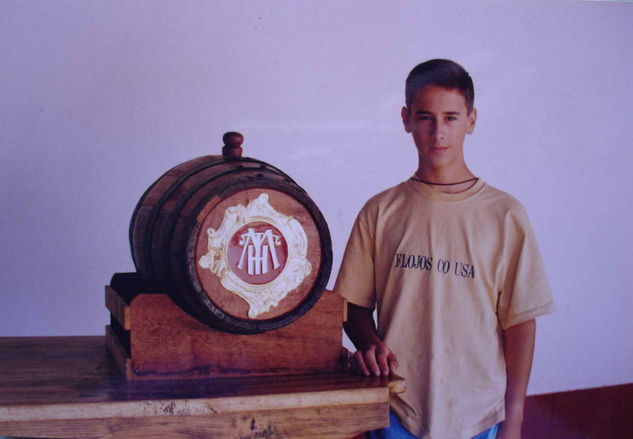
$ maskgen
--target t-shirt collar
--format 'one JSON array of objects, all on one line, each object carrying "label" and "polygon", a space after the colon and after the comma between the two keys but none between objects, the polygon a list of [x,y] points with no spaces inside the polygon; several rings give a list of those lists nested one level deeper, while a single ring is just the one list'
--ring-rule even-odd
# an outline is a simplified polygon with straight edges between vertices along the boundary
[{"label": "t-shirt collar", "polygon": [[426,197],[434,200],[445,201],[459,201],[467,199],[475,195],[485,187],[486,184],[480,177],[473,186],[461,192],[455,193],[445,193],[438,190],[433,186],[416,180],[409,179],[406,183],[408,187],[420,193]]}]

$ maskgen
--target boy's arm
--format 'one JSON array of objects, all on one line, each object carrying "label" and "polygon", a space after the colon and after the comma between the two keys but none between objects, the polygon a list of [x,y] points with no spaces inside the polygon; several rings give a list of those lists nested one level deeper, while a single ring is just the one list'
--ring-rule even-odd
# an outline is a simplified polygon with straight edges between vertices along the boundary
[{"label": "boy's arm", "polygon": [[507,385],[505,399],[506,418],[500,427],[498,439],[520,439],[526,393],[532,364],[535,336],[535,320],[533,319],[508,328],[504,332],[505,358],[507,373]]},{"label": "boy's arm", "polygon": [[345,332],[358,350],[351,358],[352,367],[358,372],[367,376],[372,374],[376,376],[394,374],[398,364],[396,357],[383,341],[378,337],[372,311],[371,309],[362,307],[348,303],[348,318],[344,325]]}]

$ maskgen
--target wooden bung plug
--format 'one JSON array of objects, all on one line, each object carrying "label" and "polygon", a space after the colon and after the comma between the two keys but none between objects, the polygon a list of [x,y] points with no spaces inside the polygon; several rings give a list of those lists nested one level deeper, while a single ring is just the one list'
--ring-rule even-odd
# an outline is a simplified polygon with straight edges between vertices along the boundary
[{"label": "wooden bung plug", "polygon": [[237,132],[228,132],[224,134],[222,139],[224,143],[222,150],[222,154],[224,157],[237,158],[242,158],[242,145],[244,137],[241,133]]}]

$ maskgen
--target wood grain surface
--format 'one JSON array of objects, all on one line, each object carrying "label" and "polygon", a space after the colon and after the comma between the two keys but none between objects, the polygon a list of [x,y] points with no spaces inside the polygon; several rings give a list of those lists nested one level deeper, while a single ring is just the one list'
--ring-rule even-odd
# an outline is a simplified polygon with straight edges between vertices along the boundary
[{"label": "wood grain surface", "polygon": [[388,425],[389,380],[358,377],[342,373],[284,376],[148,382],[126,382],[105,352],[104,337],[57,337],[27,338],[0,338],[0,435],[69,438],[95,437],[102,438],[166,437],[175,438],[207,437],[212,438],[349,438],[361,432]]}]

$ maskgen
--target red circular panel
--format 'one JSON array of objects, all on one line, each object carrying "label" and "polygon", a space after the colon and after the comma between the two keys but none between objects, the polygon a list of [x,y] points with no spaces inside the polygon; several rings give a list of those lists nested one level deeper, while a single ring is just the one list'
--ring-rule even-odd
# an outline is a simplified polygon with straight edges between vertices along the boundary
[{"label": "red circular panel", "polygon": [[288,249],[285,238],[279,230],[270,224],[262,221],[258,221],[247,224],[238,230],[232,237],[228,245],[227,257],[231,271],[244,281],[250,284],[261,285],[273,281],[283,270],[286,264]]}]

